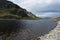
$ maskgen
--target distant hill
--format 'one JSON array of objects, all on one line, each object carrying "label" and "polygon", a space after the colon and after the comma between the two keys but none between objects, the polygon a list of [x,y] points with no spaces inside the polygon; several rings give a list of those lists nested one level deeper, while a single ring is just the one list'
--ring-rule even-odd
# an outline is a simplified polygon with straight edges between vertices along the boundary
[{"label": "distant hill", "polygon": [[54,18],[57,19],[59,22],[60,18],[60,17],[56,17],[58,18]]},{"label": "distant hill", "polygon": [[35,15],[30,12],[29,12],[25,9],[24,9],[17,5],[9,1],[4,0],[0,0],[0,18],[9,19],[13,19],[11,18],[16,19],[33,19],[37,18]]}]

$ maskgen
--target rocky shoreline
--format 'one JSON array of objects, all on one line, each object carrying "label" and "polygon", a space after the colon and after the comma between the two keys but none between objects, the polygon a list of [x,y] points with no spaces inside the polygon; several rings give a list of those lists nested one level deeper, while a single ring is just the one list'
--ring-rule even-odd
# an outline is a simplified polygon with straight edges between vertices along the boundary
[{"label": "rocky shoreline", "polygon": [[56,28],[51,31],[50,32],[50,33],[40,37],[39,36],[40,40],[60,40],[60,21],[58,21],[58,23],[56,27]]}]

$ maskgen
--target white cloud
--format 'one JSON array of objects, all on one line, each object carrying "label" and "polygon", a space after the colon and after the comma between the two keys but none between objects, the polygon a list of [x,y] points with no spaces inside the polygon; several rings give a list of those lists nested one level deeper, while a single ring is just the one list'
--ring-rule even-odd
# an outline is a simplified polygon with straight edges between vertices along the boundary
[{"label": "white cloud", "polygon": [[59,17],[60,15],[60,13],[50,12],[49,12],[42,14],[38,15],[38,14],[35,16],[42,17],[54,17],[52,16],[56,17]]},{"label": "white cloud", "polygon": [[50,12],[51,13],[46,13],[38,15],[38,14],[35,16],[42,17],[48,17],[49,16],[50,17],[54,14]]},{"label": "white cloud", "polygon": [[52,11],[50,10],[55,11],[60,11],[60,0],[17,0],[19,1],[15,0],[9,0],[12,1],[17,4],[21,7],[27,9],[29,11],[30,11],[36,15],[40,17],[48,17],[55,16],[53,17],[58,16],[60,16],[60,13],[59,13],[55,12],[57,13],[53,12],[48,12],[40,13],[42,10],[42,12],[45,11],[49,11],[47,10]]},{"label": "white cloud", "polygon": [[44,7],[52,3],[52,0],[37,0],[39,1],[35,0],[17,0],[19,1],[15,0],[9,0],[12,1],[22,7],[28,9],[26,10],[31,10],[32,8],[37,6],[40,7]]}]

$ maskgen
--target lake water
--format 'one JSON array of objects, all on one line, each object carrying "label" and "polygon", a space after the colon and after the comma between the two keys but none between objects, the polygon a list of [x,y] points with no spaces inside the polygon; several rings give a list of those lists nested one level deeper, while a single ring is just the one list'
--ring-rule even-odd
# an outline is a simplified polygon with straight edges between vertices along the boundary
[{"label": "lake water", "polygon": [[[39,40],[37,39],[39,36],[42,36],[49,33],[51,30],[53,30],[56,26],[57,25],[57,22],[52,20],[18,20],[18,22],[15,23],[9,20],[8,21],[5,21],[5,22],[0,20],[0,26],[4,27],[4,28],[2,28],[2,29],[4,29],[6,32],[7,30],[11,32],[12,31],[13,32],[15,30],[16,31],[16,26],[18,27],[18,30],[17,31],[18,31],[16,38],[14,38],[14,40]],[[5,27],[1,25],[1,24],[3,24],[2,22],[4,22]],[[19,26],[16,25],[16,23],[18,23]],[[8,23],[9,25],[7,25]],[[8,26],[10,26],[10,27],[8,27]],[[10,38],[12,40],[12,38]],[[5,23],[5,22],[7,22]],[[15,24],[15,25],[14,25]],[[6,26],[7,26],[7,27]],[[6,28],[5,27],[6,27]],[[11,28],[10,28],[11,27]],[[0,28],[1,29],[1,28]],[[7,29],[6,29],[7,28]],[[9,28],[10,28],[10,29]],[[6,30],[5,29],[6,29]],[[13,31],[12,30],[13,30]]]},{"label": "lake water", "polygon": [[39,35],[40,36],[44,36],[43,35],[47,34],[56,27],[57,23],[56,21],[50,20],[19,20],[20,24],[19,22],[20,28],[20,30],[16,38],[18,40],[38,40]]}]

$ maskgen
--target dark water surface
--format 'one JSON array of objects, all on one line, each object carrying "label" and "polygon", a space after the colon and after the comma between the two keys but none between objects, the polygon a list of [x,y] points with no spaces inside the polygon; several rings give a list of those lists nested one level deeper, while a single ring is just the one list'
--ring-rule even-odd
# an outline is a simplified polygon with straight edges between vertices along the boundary
[{"label": "dark water surface", "polygon": [[[14,24],[14,22],[9,21],[5,21],[10,23],[7,27],[7,25],[9,23],[6,23],[7,28],[9,26],[10,24],[11,28],[14,28],[9,30],[8,28],[7,29],[8,31],[12,30],[10,31],[14,30],[12,31],[16,30],[17,26],[19,30],[19,32],[17,29],[18,33],[17,36],[13,39],[9,38],[12,40],[38,40],[39,35],[40,36],[44,36],[43,35],[47,34],[56,27],[57,23],[56,21],[48,20],[20,20],[17,22],[20,27],[19,27],[16,25],[11,26],[11,23]],[[1,21],[0,23],[1,25]],[[13,27],[14,26],[16,27]]]},{"label": "dark water surface", "polygon": [[21,28],[17,37],[17,40],[39,40],[37,39],[40,35],[41,36],[45,34],[48,34],[49,32],[50,31],[54,29],[56,27],[57,23],[56,21],[48,20],[21,20],[20,19],[21,25],[22,23]]}]

